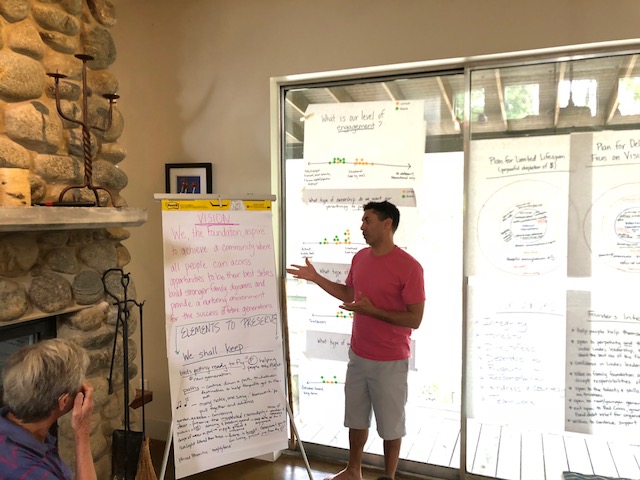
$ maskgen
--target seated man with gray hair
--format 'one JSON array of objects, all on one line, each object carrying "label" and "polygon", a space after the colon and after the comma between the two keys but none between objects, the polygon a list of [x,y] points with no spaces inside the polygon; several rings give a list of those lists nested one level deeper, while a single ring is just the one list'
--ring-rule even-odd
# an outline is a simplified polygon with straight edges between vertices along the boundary
[{"label": "seated man with gray hair", "polygon": [[93,405],[93,389],[84,379],[89,360],[84,349],[65,339],[49,339],[25,347],[13,353],[3,368],[3,401],[5,406],[0,410],[0,476],[3,480],[32,479],[71,479],[71,471],[59,456],[55,438],[49,432],[51,427],[61,417],[71,411],[72,415],[71,425],[75,433],[76,475],[77,480],[96,480],[96,474],[90,447],[90,421]]}]

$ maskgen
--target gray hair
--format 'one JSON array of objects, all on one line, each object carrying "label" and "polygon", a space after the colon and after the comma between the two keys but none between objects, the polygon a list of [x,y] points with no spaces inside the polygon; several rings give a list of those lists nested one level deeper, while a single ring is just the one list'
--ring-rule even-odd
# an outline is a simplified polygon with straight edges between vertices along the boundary
[{"label": "gray hair", "polygon": [[87,353],[83,348],[68,340],[58,338],[45,340],[25,347],[13,353],[6,363],[3,369],[3,402],[18,419],[27,423],[41,420],[47,417],[57,408],[59,398],[66,393],[73,395],[79,391],[84,379],[89,360]]}]

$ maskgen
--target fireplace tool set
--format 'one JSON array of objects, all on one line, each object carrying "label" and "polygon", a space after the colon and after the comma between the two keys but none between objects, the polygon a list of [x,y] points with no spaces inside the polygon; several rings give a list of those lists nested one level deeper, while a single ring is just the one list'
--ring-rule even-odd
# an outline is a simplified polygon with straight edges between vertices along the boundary
[{"label": "fireplace tool set", "polygon": [[63,112],[60,104],[59,85],[59,80],[67,77],[66,75],[58,73],[48,73],[46,74],[55,79],[55,96],[57,112],[64,120],[82,126],[82,138],[84,162],[84,181],[82,185],[74,186],[69,186],[62,190],[59,196],[58,203],[67,205],[90,206],[82,202],[73,202],[65,203],[63,200],[65,195],[69,190],[87,188],[93,192],[95,199],[95,206],[101,206],[98,194],[98,190],[106,191],[110,198],[112,206],[115,206],[113,194],[106,188],[99,186],[93,185],[93,160],[91,152],[91,130],[95,130],[105,132],[111,127],[113,116],[113,107],[120,96],[114,93],[102,95],[109,101],[109,108],[106,127],[101,127],[89,124],[88,98],[91,94],[90,90],[87,85],[87,62],[95,59],[93,56],[84,54],[77,54],[74,56],[82,61],[82,120],[75,119],[68,116]]},{"label": "fireplace tool set", "polygon": [[[113,380],[117,343],[120,332],[122,336],[124,406],[124,429],[117,429],[113,431],[112,442],[112,480],[129,480],[140,479],[140,475],[135,476],[142,463],[152,464],[145,435],[144,378],[143,327],[143,317],[142,313],[144,302],[140,303],[128,297],[128,289],[130,281],[130,275],[121,269],[108,269],[103,275],[102,280],[107,294],[116,301],[112,304],[117,306],[117,316],[111,361],[109,381],[109,394],[113,394]],[[128,346],[130,311],[134,306],[138,308],[139,313],[140,345],[140,361],[142,392],[143,397],[142,408],[142,432],[131,430],[131,426],[129,410],[130,403],[129,392],[129,350]],[[113,292],[108,289],[106,280],[109,275],[120,275],[121,292]],[[155,480],[155,474],[151,468],[152,475],[150,480]]]}]

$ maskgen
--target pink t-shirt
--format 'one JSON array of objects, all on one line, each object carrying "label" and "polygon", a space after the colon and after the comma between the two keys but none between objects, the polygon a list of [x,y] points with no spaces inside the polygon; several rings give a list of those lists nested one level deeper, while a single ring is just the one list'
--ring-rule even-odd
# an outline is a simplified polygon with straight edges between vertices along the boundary
[{"label": "pink t-shirt", "polygon": [[[412,256],[396,246],[390,253],[382,256],[374,256],[369,248],[361,250],[353,257],[351,267],[345,284],[354,289],[354,300],[359,300],[361,291],[376,307],[390,311],[407,311],[406,305],[421,303],[425,300],[423,268]],[[372,360],[381,361],[401,360],[410,357],[410,336],[412,331],[410,327],[397,326],[366,315],[355,313],[352,328],[351,348],[358,356]]]}]

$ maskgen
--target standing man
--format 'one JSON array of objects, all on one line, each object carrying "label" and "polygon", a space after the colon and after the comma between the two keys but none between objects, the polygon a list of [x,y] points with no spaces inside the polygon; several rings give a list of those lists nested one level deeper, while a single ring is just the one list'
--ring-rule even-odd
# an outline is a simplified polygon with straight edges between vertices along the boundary
[{"label": "standing man", "polygon": [[49,432],[52,425],[66,413],[72,412],[71,424],[75,434],[76,480],[96,480],[96,474],[90,447],[90,421],[93,403],[92,397],[93,389],[85,380],[85,374],[89,361],[86,351],[81,347],[67,340],[59,339],[48,339],[23,348],[12,354],[3,368],[3,401],[5,405],[0,411],[0,477],[4,480],[42,479],[71,480],[71,472],[59,456],[55,439]]},{"label": "standing man", "polygon": [[400,214],[395,205],[385,201],[365,204],[361,228],[366,243],[370,246],[355,253],[345,284],[336,283],[318,274],[308,258],[305,265],[293,265],[287,272],[298,278],[315,283],[325,291],[343,302],[340,308],[354,312],[350,351],[345,386],[345,426],[349,428],[350,453],[347,467],[335,476],[332,480],[362,480],[362,457],[369,430],[372,410],[375,414],[378,432],[384,442],[385,476],[394,479],[399,460],[402,437],[406,434],[405,419],[405,406],[407,399],[408,360],[410,356],[410,334],[421,325],[425,299],[423,269],[415,259],[394,244],[393,236],[398,226]]}]

